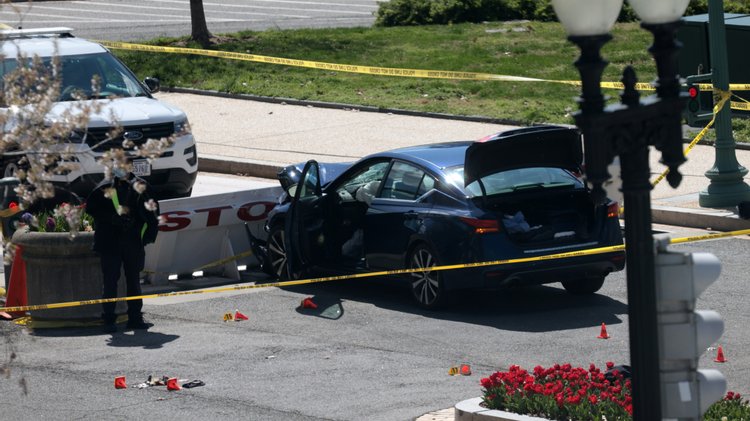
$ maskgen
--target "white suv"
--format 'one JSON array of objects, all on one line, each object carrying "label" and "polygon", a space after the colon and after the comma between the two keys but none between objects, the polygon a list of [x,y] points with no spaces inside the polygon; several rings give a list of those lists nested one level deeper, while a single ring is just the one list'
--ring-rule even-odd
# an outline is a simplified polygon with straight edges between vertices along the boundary
[{"label": "white suv", "polygon": [[[0,40],[4,62],[0,66],[0,77],[14,70],[19,56],[30,57],[38,56],[47,62],[58,55],[61,67],[61,95],[50,114],[61,114],[70,108],[70,102],[83,98],[101,102],[102,108],[99,113],[89,116],[88,126],[72,136],[69,142],[76,143],[82,152],[96,146],[87,153],[77,154],[78,168],[65,175],[57,175],[51,180],[57,184],[65,184],[67,188],[84,197],[104,176],[104,167],[95,161],[108,149],[121,146],[126,139],[138,145],[148,140],[174,137],[174,144],[159,157],[149,162],[143,158],[132,161],[134,173],[149,182],[159,199],[190,196],[197,175],[198,165],[196,146],[185,113],[177,108],[156,99],[150,94],[159,90],[159,80],[148,78],[141,83],[127,67],[100,44],[74,37],[70,28],[48,28],[23,30],[0,30]],[[18,156],[5,156],[0,163],[0,176],[11,176],[17,169]],[[98,76],[100,89],[95,98],[80,95],[82,87],[90,87],[93,76]],[[108,116],[114,116],[121,129],[120,137],[106,140],[113,127]]]}]

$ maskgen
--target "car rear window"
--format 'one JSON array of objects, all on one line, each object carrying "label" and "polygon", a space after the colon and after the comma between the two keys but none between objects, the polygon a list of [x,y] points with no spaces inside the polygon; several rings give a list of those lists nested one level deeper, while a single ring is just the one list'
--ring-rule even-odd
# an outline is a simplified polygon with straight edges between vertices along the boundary
[{"label": "car rear window", "polygon": [[565,169],[545,167],[522,168],[495,173],[484,177],[466,186],[463,186],[463,166],[450,168],[447,172],[449,177],[458,187],[462,187],[468,197],[482,196],[482,184],[487,195],[505,194],[528,190],[556,188],[583,188],[583,181]]}]

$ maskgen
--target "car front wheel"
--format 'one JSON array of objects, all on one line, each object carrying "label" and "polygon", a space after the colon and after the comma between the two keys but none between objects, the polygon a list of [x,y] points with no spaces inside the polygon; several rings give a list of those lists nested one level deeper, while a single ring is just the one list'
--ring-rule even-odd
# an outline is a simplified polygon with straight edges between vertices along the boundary
[{"label": "car front wheel", "polygon": [[277,225],[272,228],[269,233],[267,245],[267,249],[270,274],[277,277],[280,281],[286,281],[292,279],[289,272],[289,267],[287,263],[287,248],[285,234],[283,226]]},{"label": "car front wheel", "polygon": [[426,245],[419,245],[409,254],[408,265],[408,269],[421,269],[418,271],[409,273],[408,277],[412,294],[420,306],[427,309],[433,309],[438,308],[444,305],[446,301],[446,292],[444,288],[441,271],[433,271],[432,268],[438,265],[434,252]]},{"label": "car front wheel", "polygon": [[592,294],[598,291],[603,285],[606,276],[600,276],[593,278],[587,278],[578,280],[562,282],[563,286],[566,290],[568,292],[575,295],[587,295]]}]

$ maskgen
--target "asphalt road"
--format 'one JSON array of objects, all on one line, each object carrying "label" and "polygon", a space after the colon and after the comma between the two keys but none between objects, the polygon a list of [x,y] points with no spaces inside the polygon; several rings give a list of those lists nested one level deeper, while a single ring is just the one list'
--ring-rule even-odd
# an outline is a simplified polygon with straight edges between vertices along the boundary
[{"label": "asphalt road", "polygon": [[[61,26],[74,28],[77,36],[91,39],[121,41],[141,41],[163,36],[175,37],[189,35],[191,30],[189,0],[92,0],[62,1],[26,2],[0,5],[0,22],[15,27],[31,28]],[[220,1],[204,0],[203,4],[209,30],[214,34],[230,33],[245,30],[370,26],[374,21],[373,12],[377,10],[377,0],[224,0]]]},{"label": "asphalt road", "polygon": [[[3,363],[15,352],[9,378],[0,378],[0,404],[3,419],[126,419],[411,420],[424,413],[453,406],[456,402],[481,395],[480,378],[515,363],[525,368],[566,362],[585,367],[592,363],[603,366],[607,360],[622,364],[628,361],[627,309],[624,272],[611,275],[600,293],[590,297],[573,297],[557,286],[461,294],[453,308],[440,312],[421,311],[412,304],[406,290],[392,283],[361,280],[283,288],[258,289],[253,292],[165,298],[145,301],[146,317],[156,325],[148,333],[106,335],[89,328],[27,331],[8,322],[0,323],[6,351],[0,354]],[[713,363],[716,351],[710,349],[700,361],[703,368],[719,368],[728,378],[729,389],[747,394],[750,389],[750,319],[745,270],[750,241],[737,238],[675,246],[675,250],[712,251],[723,261],[723,276],[700,297],[699,308],[719,310],[727,324],[721,341],[728,363]],[[184,380],[201,379],[206,386],[167,393],[164,387],[115,390],[113,379],[125,374],[129,386],[145,381],[149,375],[177,377]],[[321,309],[334,307],[323,314],[298,309],[301,298],[312,296]],[[470,376],[449,376],[450,366],[468,362],[474,373]],[[223,313],[239,310],[250,317],[246,322],[223,322]],[[612,339],[596,339],[604,322]],[[27,392],[19,385],[23,379]]]}]

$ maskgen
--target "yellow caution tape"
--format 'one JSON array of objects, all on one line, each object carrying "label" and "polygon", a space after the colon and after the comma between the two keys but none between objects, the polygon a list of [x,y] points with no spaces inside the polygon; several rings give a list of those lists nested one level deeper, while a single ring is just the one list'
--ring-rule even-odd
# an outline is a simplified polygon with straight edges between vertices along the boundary
[{"label": "yellow caution tape", "polygon": [[[689,144],[684,151],[684,156],[687,156],[697,143],[704,137],[715,122],[716,115],[719,111],[729,99],[731,96],[731,92],[718,92],[721,96],[720,101],[713,107],[713,116],[709,123],[707,124]],[[652,187],[655,186],[663,180],[669,172],[669,168],[666,168],[652,183]]]},{"label": "yellow caution tape", "polygon": [[178,47],[168,47],[108,41],[97,41],[102,45],[109,48],[137,51],[162,52],[196,55],[280,65],[353,73],[388,76],[448,79],[471,80],[535,81],[545,81],[540,79],[482,73],[454,71],[408,69],[341,64],[284,58],[253,54]]},{"label": "yellow caution tape", "polygon": [[739,230],[720,233],[707,234],[696,236],[684,237],[680,238],[670,239],[670,244],[677,244],[693,242],[718,239],[731,237],[745,235],[750,235],[750,229],[746,229],[742,230]]},{"label": "yellow caution tape", "polygon": [[[750,84],[729,84],[729,90],[732,91],[750,91]],[[714,89],[714,85],[707,83],[698,83],[700,84],[695,84],[702,90],[710,90]]]},{"label": "yellow caution tape", "polygon": [[[238,285],[200,290],[183,291],[135,296],[79,301],[0,308],[0,311],[9,312],[15,312],[41,310],[63,308],[114,302],[202,294],[206,294],[274,287],[284,287],[352,279],[357,279],[423,272],[425,269],[416,268],[412,269],[401,269],[315,278],[248,285]],[[625,251],[625,245],[618,245],[539,256],[471,263],[436,266],[429,269],[431,271],[439,271],[502,265],[559,259]],[[736,231],[675,239],[669,241],[674,244],[723,238],[742,235],[750,235],[750,229]]]},{"label": "yellow caution tape", "polygon": [[[195,55],[289,66],[353,73],[386,76],[462,80],[476,80],[555,83],[576,86],[581,86],[581,81],[571,80],[554,80],[495,74],[472,72],[437,70],[409,69],[342,64],[285,58],[253,54],[180,47],[170,47],[110,41],[96,41],[107,48],[137,51],[156,52]],[[608,89],[624,89],[624,84],[620,82],[601,82],[600,87]],[[656,88],[650,83],[636,83],[635,89],[645,91],[652,91]],[[735,91],[750,90],[750,84],[730,84],[729,89]],[[703,89],[709,90],[714,88],[711,84],[697,84]]]}]

